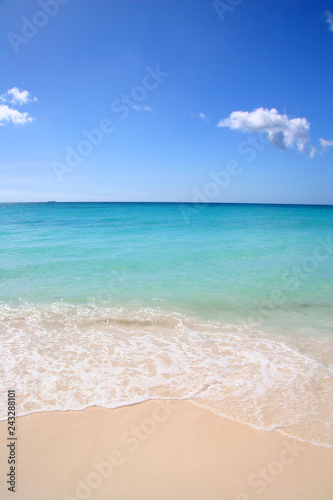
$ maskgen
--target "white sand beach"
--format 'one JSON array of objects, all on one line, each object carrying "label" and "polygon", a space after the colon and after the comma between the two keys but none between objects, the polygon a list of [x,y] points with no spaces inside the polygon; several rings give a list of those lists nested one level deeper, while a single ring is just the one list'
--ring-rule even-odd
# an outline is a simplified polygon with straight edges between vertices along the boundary
[{"label": "white sand beach", "polygon": [[[3,475],[1,479],[1,498],[21,500],[67,500],[80,499],[103,500],[251,500],[331,500],[333,496],[333,450],[319,447],[286,437],[278,432],[264,432],[219,416],[187,401],[150,401],[145,403],[113,410],[94,407],[83,411],[53,412],[28,415],[18,419],[16,485],[15,495],[8,490]],[[6,447],[2,446],[0,454],[2,472],[8,469]],[[0,422],[1,437],[6,437],[7,422]]]}]

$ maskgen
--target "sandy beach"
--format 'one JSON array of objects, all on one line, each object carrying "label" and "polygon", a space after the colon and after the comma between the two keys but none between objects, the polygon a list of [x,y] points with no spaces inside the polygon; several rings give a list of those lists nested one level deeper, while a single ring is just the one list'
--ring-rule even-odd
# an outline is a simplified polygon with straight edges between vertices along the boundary
[{"label": "sandy beach", "polygon": [[[333,450],[315,446],[284,436],[278,432],[267,433],[222,417],[201,408],[188,401],[174,401],[166,400],[149,402],[113,410],[93,407],[83,411],[55,412],[35,414],[19,418],[16,448],[17,463],[15,499],[20,500],[71,500],[75,499],[160,500],[245,500],[259,499],[282,500],[331,500],[333,496]],[[7,463],[8,448],[1,446],[1,470],[6,472],[9,467]],[[1,499],[13,498],[13,493],[8,490],[3,475],[1,481]],[[6,441],[7,426],[5,421],[0,423],[2,444]]]},{"label": "sandy beach", "polygon": [[333,1],[187,0],[178,1],[112,0],[87,1],[53,0],[18,1],[0,0],[1,41],[0,118],[0,500],[333,500],[333,38]]}]

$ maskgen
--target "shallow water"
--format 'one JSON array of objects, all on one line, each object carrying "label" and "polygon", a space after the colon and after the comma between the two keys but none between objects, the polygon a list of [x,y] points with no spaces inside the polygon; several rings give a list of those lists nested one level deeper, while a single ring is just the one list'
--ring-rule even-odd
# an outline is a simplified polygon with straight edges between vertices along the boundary
[{"label": "shallow water", "polygon": [[189,398],[206,408],[266,430],[279,429],[287,434],[319,444],[332,445],[333,302],[333,208],[327,207],[240,205],[204,205],[200,207],[171,204],[57,204],[2,205],[0,222],[1,292],[1,378],[4,391],[14,386],[19,396],[19,415],[39,411],[77,409],[98,405],[111,408],[155,398]]}]

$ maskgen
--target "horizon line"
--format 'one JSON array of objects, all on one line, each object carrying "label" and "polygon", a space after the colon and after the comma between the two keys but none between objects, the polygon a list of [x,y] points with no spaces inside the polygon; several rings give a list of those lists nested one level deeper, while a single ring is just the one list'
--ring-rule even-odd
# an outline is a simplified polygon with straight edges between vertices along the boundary
[{"label": "horizon line", "polygon": [[177,204],[200,205],[264,205],[287,206],[319,206],[332,207],[333,203],[329,204],[315,203],[296,203],[262,202],[210,202],[176,201],[87,201],[83,200],[79,201],[63,201],[52,200],[48,201],[0,201],[0,205],[7,204],[46,204],[85,203],[85,204],[92,203],[90,204],[99,203],[106,204],[110,203],[137,204]]}]

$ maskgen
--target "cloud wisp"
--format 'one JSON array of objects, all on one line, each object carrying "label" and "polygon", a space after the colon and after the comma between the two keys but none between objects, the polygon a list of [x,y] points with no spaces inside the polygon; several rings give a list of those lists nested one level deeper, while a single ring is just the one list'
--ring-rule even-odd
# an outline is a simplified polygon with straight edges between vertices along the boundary
[{"label": "cloud wisp", "polygon": [[204,113],[200,112],[201,113],[198,113],[199,118],[203,120],[208,122],[209,121],[207,117]]},{"label": "cloud wisp", "polygon": [[33,119],[28,112],[21,112],[8,105],[14,106],[26,104],[30,102],[36,102],[37,98],[32,96],[27,90],[21,90],[16,87],[13,87],[3,94],[0,95],[0,102],[4,103],[6,104],[0,104],[0,126],[8,125],[6,124],[11,123],[15,125],[23,125],[33,121]]},{"label": "cloud wisp", "polygon": [[322,151],[326,151],[331,147],[333,147],[333,139],[331,140],[326,140],[321,138],[320,140],[319,138],[320,145],[322,149]]},{"label": "cloud wisp", "polygon": [[218,123],[218,127],[226,127],[232,130],[238,130],[248,133],[266,133],[272,145],[283,151],[296,147],[300,153],[309,155],[312,159],[315,155],[317,151],[311,142],[310,135],[310,123],[304,118],[296,118],[290,119],[286,114],[279,114],[276,109],[266,109],[261,107],[256,109],[251,112],[243,111],[233,111],[228,118],[222,120]]},{"label": "cloud wisp", "polygon": [[200,118],[202,120],[207,122],[208,124],[209,120],[208,118],[203,112],[199,112],[197,113],[192,113],[191,116],[193,118]]},{"label": "cloud wisp", "polygon": [[329,10],[328,9],[325,13],[325,18],[328,25],[328,27],[329,31],[333,32],[333,13]]}]

